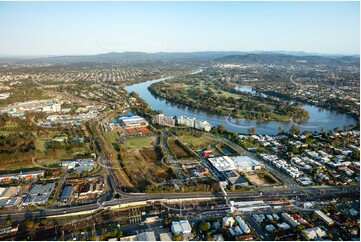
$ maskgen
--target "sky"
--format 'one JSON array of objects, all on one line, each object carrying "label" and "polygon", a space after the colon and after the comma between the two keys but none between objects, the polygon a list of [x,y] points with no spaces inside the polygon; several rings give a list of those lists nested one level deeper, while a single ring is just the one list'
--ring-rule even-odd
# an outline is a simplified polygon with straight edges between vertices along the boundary
[{"label": "sky", "polygon": [[0,2],[0,55],[28,56],[45,55],[86,55],[113,52],[133,51],[156,52],[229,51],[302,51],[329,54],[360,54],[360,2],[355,2]]}]

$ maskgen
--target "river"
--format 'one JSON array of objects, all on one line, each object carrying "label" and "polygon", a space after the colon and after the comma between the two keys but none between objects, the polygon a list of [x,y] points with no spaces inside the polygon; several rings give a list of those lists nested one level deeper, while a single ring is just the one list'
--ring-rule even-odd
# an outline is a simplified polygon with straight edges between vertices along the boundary
[{"label": "river", "polygon": [[[165,115],[172,116],[187,116],[208,121],[213,126],[220,124],[224,124],[225,128],[231,131],[242,133],[248,133],[248,129],[251,127],[256,127],[256,134],[275,135],[279,133],[278,128],[281,125],[286,132],[296,123],[290,122],[260,121],[237,120],[229,117],[216,115],[197,110],[181,105],[172,103],[162,98],[154,96],[148,89],[149,86],[154,83],[172,78],[173,77],[166,77],[124,87],[126,91],[130,92],[134,91],[151,106],[152,109],[157,110],[161,110]],[[319,131],[323,128],[327,131],[336,127],[343,128],[344,125],[356,124],[355,120],[347,115],[338,113],[333,111],[317,107],[312,105],[305,104],[301,106],[309,112],[310,118],[307,122],[297,122],[301,129],[301,132],[306,131]],[[254,93],[251,86],[240,86],[236,89],[243,91]]]}]

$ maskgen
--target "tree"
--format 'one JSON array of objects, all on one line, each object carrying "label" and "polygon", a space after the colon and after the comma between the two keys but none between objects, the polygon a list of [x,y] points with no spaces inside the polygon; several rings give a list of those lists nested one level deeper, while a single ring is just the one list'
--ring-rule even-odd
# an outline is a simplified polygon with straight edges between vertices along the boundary
[{"label": "tree", "polygon": [[30,220],[26,220],[25,222],[25,226],[29,229],[35,228],[34,227],[34,221]]},{"label": "tree", "polygon": [[360,150],[354,150],[352,153],[353,158],[356,160],[360,160]]},{"label": "tree", "polygon": [[284,129],[283,126],[278,126],[278,130],[280,133],[283,132]]},{"label": "tree", "polygon": [[47,226],[48,222],[47,219],[42,219],[40,222],[41,225],[43,226]]},{"label": "tree", "polygon": [[252,127],[248,129],[248,133],[253,134],[257,133],[256,132],[256,127]]},{"label": "tree", "polygon": [[7,219],[5,225],[7,226],[11,226],[12,224],[12,220],[11,219]]},{"label": "tree", "polygon": [[200,231],[204,232],[203,233],[207,232],[209,228],[208,227],[208,223],[203,221],[201,223],[200,221],[199,227]]},{"label": "tree", "polygon": [[182,240],[182,236],[176,233],[175,233],[172,238],[173,241],[181,241]]},{"label": "tree", "polygon": [[205,238],[206,236],[207,241],[214,241],[214,238],[212,236],[212,232],[207,232]]},{"label": "tree", "polygon": [[218,126],[217,124],[217,130],[219,134],[223,134],[226,130],[224,125],[223,124],[219,124]]},{"label": "tree", "polygon": [[299,134],[300,132],[300,127],[296,125],[294,125],[290,128],[290,132],[293,134]]}]

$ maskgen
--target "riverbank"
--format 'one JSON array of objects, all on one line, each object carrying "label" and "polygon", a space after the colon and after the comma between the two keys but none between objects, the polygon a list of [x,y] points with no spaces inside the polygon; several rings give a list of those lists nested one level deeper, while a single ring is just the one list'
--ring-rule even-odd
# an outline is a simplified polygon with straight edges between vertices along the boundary
[{"label": "riverbank", "polygon": [[309,121],[303,122],[287,122],[265,121],[266,122],[243,120],[230,118],[230,116],[210,114],[201,110],[197,110],[181,105],[172,103],[162,98],[154,96],[147,88],[154,83],[156,83],[173,77],[166,77],[132,85],[125,87],[125,90],[129,93],[133,91],[137,93],[144,100],[149,104],[152,109],[157,110],[161,110],[165,115],[172,116],[188,116],[208,121],[212,126],[216,126],[219,124],[223,124],[227,130],[242,133],[248,133],[248,129],[252,127],[256,127],[256,134],[275,135],[279,133],[279,126],[282,126],[284,131],[288,131],[292,126],[296,124],[300,126],[301,132],[306,131],[320,131],[322,128],[327,131],[332,130],[337,127],[341,128],[345,125],[355,125],[356,121],[347,115],[324,109],[321,109],[313,105],[301,105],[310,115]]}]

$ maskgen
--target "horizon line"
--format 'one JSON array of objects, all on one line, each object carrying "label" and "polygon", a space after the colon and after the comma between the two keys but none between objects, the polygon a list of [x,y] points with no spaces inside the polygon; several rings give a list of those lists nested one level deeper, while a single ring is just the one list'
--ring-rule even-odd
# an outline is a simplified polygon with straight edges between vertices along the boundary
[{"label": "horizon line", "polygon": [[293,52],[294,53],[302,53],[308,55],[323,55],[338,56],[336,55],[343,56],[360,56],[360,53],[332,53],[312,52],[299,50],[295,51],[289,50],[291,51],[285,50],[254,50],[250,51],[232,50],[208,50],[186,51],[156,51],[152,52],[144,51],[129,50],[125,51],[117,51],[101,52],[90,54],[89,53],[85,54],[42,54],[24,55],[4,54],[0,54],[0,58],[6,57],[11,58],[39,58],[60,57],[64,57],[91,56],[104,54],[117,53],[121,54],[124,53],[141,53],[148,54],[171,53],[180,54],[185,53],[189,53],[212,52],[241,52],[245,53],[268,52],[275,52],[273,53],[282,52],[289,52],[291,56]]}]

